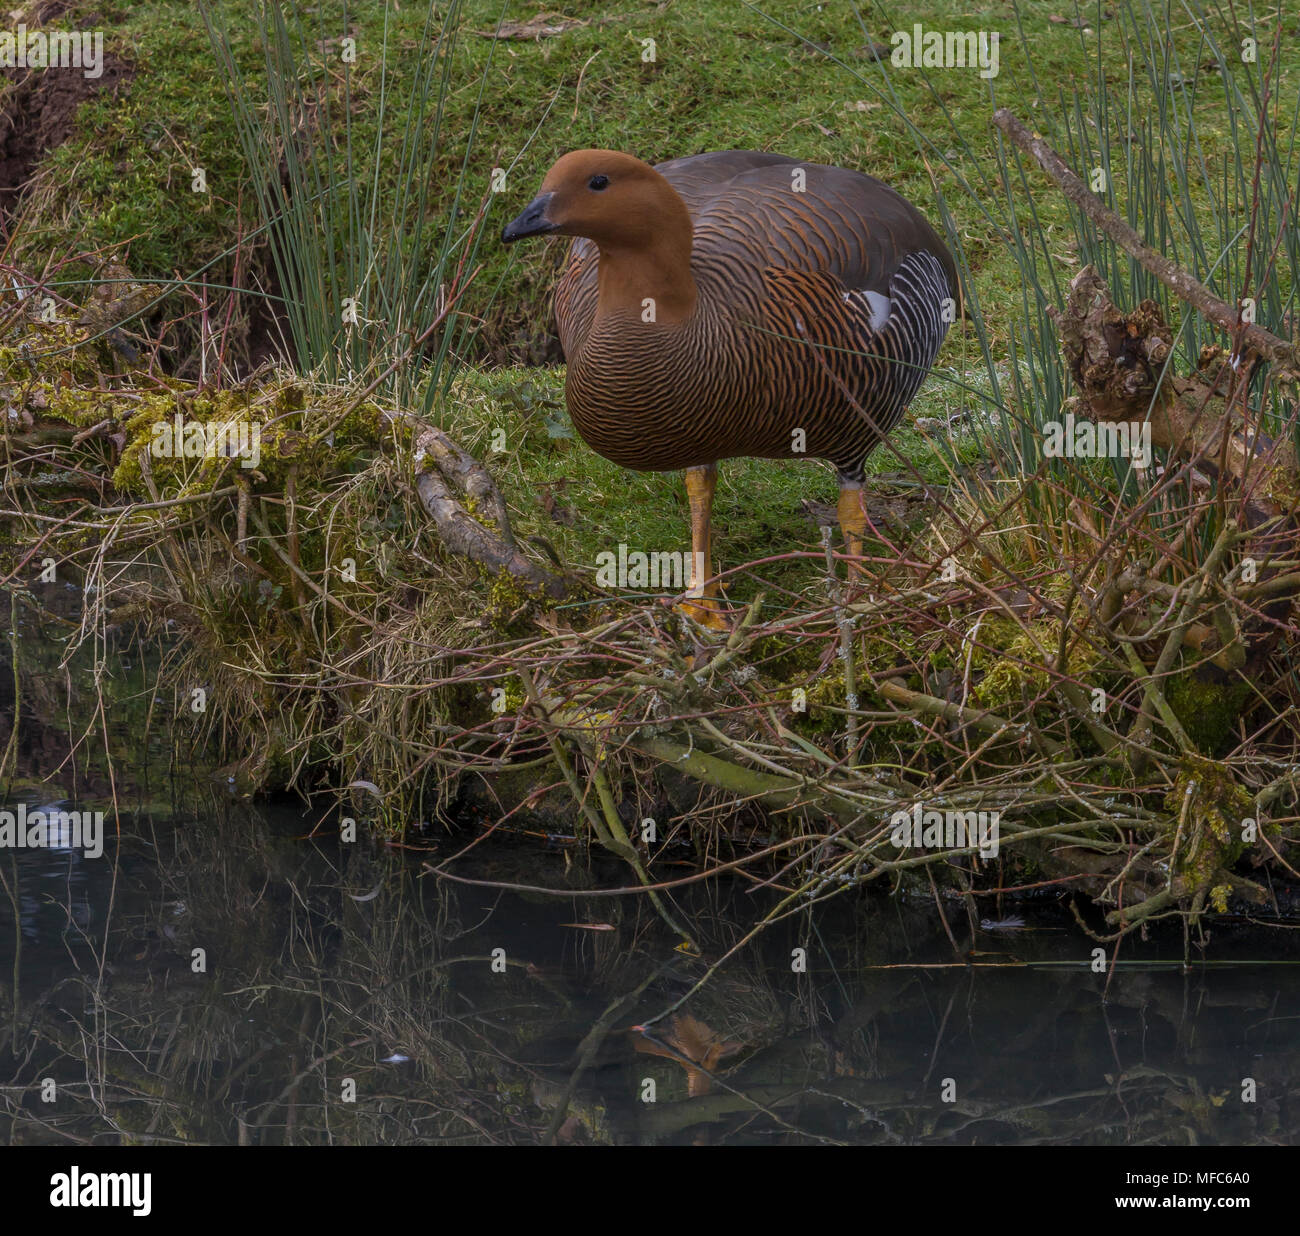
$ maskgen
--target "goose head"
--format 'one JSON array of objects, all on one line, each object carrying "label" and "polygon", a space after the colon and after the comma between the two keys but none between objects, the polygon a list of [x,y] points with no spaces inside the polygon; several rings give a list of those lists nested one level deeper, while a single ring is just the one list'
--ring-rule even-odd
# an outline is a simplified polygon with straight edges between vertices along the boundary
[{"label": "goose head", "polygon": [[535,197],[502,232],[505,244],[529,237],[556,234],[590,239],[600,251],[601,309],[607,311],[652,297],[662,301],[664,310],[673,317],[686,316],[695,304],[695,289],[690,267],[694,224],[682,198],[660,173],[643,161],[623,152],[586,148],[563,155],[548,171]]},{"label": "goose head", "polygon": [[612,150],[585,149],[567,153],[552,166],[533,200],[504,230],[502,240],[508,243],[531,236],[555,233],[585,237],[604,247],[651,246],[666,230],[680,226],[686,211],[679,195],[652,166],[628,154]]}]

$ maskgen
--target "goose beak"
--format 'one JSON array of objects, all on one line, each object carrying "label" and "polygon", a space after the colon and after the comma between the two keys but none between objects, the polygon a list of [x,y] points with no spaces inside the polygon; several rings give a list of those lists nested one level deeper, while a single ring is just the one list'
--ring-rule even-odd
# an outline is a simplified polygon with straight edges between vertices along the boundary
[{"label": "goose beak", "polygon": [[546,212],[554,194],[548,192],[539,195],[511,222],[506,226],[502,234],[502,242],[509,243],[528,237],[550,233],[557,229],[557,225],[548,218]]}]

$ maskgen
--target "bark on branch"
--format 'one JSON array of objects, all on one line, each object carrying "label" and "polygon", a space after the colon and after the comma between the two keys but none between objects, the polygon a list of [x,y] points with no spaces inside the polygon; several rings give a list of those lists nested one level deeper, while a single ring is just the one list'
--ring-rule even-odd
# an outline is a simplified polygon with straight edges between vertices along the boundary
[{"label": "bark on branch", "polygon": [[[416,459],[423,465],[415,482],[423,507],[434,520],[441,538],[450,550],[484,565],[494,572],[504,571],[529,588],[557,599],[567,595],[566,581],[529,560],[520,551],[511,532],[505,500],[485,467],[438,428],[426,426],[418,431],[414,445]],[[473,513],[454,495],[459,490],[473,508]]]},{"label": "bark on branch", "polygon": [[1073,277],[1064,310],[1048,307],[1057,328],[1064,356],[1083,402],[1073,401],[1071,406],[1094,421],[1150,422],[1152,443],[1189,462],[1214,479],[1235,482],[1243,496],[1243,524],[1252,528],[1288,513],[1293,504],[1297,471],[1294,450],[1287,438],[1269,439],[1247,424],[1240,411],[1243,376],[1233,369],[1221,348],[1204,348],[1196,372],[1186,376],[1163,373],[1174,337],[1157,304],[1147,299],[1127,315],[1114,305],[1109,288],[1091,265]]}]

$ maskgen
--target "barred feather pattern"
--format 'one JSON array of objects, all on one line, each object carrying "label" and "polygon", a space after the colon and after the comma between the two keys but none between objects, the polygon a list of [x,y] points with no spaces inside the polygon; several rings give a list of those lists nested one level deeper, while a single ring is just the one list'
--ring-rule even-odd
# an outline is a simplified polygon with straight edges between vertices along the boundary
[{"label": "barred feather pattern", "polygon": [[696,232],[690,267],[697,289],[696,311],[683,321],[660,323],[628,311],[597,315],[597,246],[577,238],[556,294],[556,311],[568,365],[565,397],[577,430],[593,449],[623,467],[655,471],[692,467],[738,456],[828,459],[846,482],[861,481],[865,458],[901,419],[939,351],[958,292],[952,258],[917,211],[881,182],[841,169],[810,166],[807,195],[772,189],[772,176],[786,177],[791,159],[730,151],[751,161],[734,174],[731,166],[690,168],[716,156],[698,156],[659,166],[690,208]]}]

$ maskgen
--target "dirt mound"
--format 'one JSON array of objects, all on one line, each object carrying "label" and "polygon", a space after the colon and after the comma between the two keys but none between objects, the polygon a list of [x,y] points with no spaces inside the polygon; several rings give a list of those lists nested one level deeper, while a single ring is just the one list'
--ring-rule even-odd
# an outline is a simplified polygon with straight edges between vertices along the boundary
[{"label": "dirt mound", "polygon": [[[103,90],[115,91],[131,76],[132,67],[105,50],[100,77],[90,79],[78,68],[0,68],[0,234],[5,231],[29,182],[43,159],[73,133],[77,109],[84,99]],[[61,4],[42,5],[37,14],[38,24],[50,30],[68,6]],[[98,29],[94,18],[82,18],[75,24],[82,29]],[[58,29],[72,29],[72,23],[58,23]]]}]

